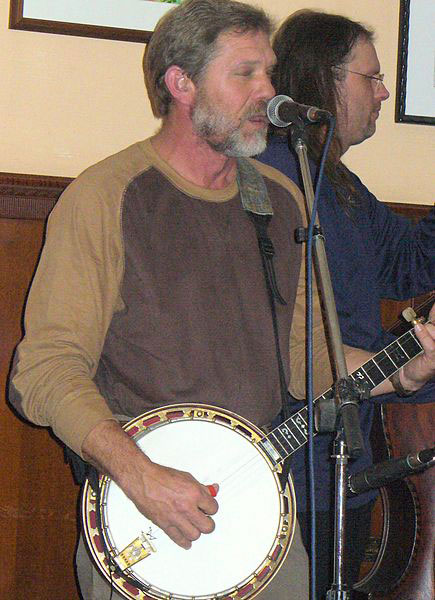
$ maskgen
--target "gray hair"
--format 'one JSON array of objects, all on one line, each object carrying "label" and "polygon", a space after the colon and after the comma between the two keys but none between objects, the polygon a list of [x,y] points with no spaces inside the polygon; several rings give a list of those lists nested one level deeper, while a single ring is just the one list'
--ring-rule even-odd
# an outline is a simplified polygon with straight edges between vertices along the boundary
[{"label": "gray hair", "polygon": [[234,0],[186,0],[181,4],[167,12],[160,20],[145,50],[143,64],[146,86],[154,116],[161,118],[169,113],[172,98],[164,80],[167,69],[174,64],[180,67],[194,83],[198,82],[215,54],[219,37],[222,33],[233,32],[241,34],[252,31],[264,31],[269,37],[273,28],[271,20],[263,10]]}]

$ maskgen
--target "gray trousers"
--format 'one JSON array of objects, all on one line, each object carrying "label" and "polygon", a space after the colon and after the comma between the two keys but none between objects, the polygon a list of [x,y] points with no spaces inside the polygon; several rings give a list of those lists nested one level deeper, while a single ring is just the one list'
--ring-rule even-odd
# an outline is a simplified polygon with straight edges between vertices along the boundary
[{"label": "gray trousers", "polygon": [[[263,592],[256,597],[260,600],[309,600],[309,568],[308,557],[303,545],[298,522],[296,522],[295,534],[287,558],[275,576]],[[125,597],[110,589],[110,585],[94,566],[85,546],[83,539],[81,537],[76,554],[76,566],[78,579],[83,600],[125,600]]]}]

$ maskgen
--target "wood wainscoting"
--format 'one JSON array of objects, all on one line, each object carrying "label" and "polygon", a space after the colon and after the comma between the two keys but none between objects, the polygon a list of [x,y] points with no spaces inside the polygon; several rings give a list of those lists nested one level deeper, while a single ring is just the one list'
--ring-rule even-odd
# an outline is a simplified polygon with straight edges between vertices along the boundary
[{"label": "wood wainscoting", "polygon": [[[46,218],[61,193],[72,179],[66,178],[0,173],[0,390],[2,401],[0,405],[1,451],[0,490],[0,552],[3,559],[0,574],[0,598],[18,600],[79,599],[73,571],[73,557],[77,533],[77,507],[78,489],[64,460],[62,447],[46,429],[32,426],[16,416],[6,401],[6,384],[13,350],[22,335],[22,312],[27,292],[42,245]],[[405,204],[400,205],[392,204],[393,209],[414,219],[426,214],[429,207]],[[411,298],[407,303],[386,303],[383,309],[387,325],[396,320],[402,306],[414,302]]]},{"label": "wood wainscoting", "polygon": [[0,599],[20,600],[79,599],[74,577],[73,557],[77,534],[77,509],[78,487],[74,484],[70,470],[63,460],[63,450],[46,429],[35,427],[17,417],[5,401],[7,377],[13,350],[22,335],[22,311],[26,295],[42,245],[45,219],[69,180],[58,178],[7,174],[1,173],[0,178],[0,383],[2,401],[0,405],[0,461],[0,551],[2,558],[2,567],[0,571]]}]

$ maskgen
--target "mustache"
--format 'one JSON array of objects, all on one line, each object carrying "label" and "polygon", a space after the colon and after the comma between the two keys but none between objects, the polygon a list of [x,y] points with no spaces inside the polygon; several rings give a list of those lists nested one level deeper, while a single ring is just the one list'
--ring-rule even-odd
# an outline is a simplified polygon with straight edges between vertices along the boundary
[{"label": "mustache", "polygon": [[266,101],[262,101],[249,108],[243,116],[243,120],[247,120],[254,117],[267,117],[267,113],[266,111],[267,107],[267,103]]}]

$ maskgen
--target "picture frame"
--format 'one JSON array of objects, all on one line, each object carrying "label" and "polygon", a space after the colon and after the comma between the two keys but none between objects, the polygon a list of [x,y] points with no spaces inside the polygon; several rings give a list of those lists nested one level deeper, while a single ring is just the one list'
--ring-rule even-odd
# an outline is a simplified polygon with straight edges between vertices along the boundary
[{"label": "picture frame", "polygon": [[435,39],[433,35],[433,28],[429,24],[435,22],[435,3],[431,0],[401,0],[400,5],[398,58],[395,115],[395,122],[431,125],[435,125]]},{"label": "picture frame", "polygon": [[180,0],[56,0],[10,0],[9,28],[13,29],[115,40],[144,43],[148,42],[158,20],[171,8],[180,3]]}]

